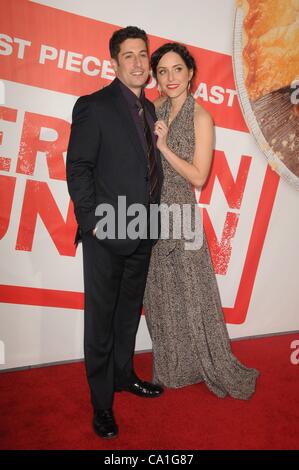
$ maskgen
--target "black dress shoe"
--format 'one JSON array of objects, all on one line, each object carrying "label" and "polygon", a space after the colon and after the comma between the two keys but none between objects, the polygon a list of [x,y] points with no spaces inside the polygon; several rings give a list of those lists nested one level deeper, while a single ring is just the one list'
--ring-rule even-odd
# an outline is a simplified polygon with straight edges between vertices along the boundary
[{"label": "black dress shoe", "polygon": [[132,382],[126,386],[121,388],[120,390],[118,387],[117,391],[121,391],[123,390],[134,394],[138,396],[148,398],[152,398],[159,397],[163,392],[163,388],[158,385],[150,383],[145,381],[141,381],[140,379],[136,379],[136,380]]},{"label": "black dress shoe", "polygon": [[118,433],[118,427],[115,421],[113,414],[112,409],[106,409],[104,410],[95,410],[93,420],[93,428],[96,434],[105,439],[111,439],[117,437]]}]

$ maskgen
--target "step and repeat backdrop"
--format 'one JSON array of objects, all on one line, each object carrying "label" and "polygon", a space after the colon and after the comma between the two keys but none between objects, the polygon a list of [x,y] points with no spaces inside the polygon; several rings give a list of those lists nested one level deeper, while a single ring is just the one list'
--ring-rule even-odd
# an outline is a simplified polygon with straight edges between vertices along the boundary
[{"label": "step and repeat backdrop", "polygon": [[[72,109],[78,96],[90,93],[109,84],[115,78],[109,59],[108,41],[114,30],[127,25],[136,25],[148,31],[151,52],[166,41],[173,40],[185,43],[196,59],[198,70],[194,92],[196,99],[212,113],[216,128],[215,151],[210,177],[204,188],[196,194],[210,248],[230,337],[237,338],[299,330],[298,300],[299,258],[298,252],[299,228],[299,22],[299,2],[289,0],[233,1],[151,0],[116,1],[88,0],[82,2],[62,0],[0,0],[0,270],[0,369],[78,359],[83,357],[83,286],[81,245],[75,252],[74,242],[76,223],[66,184],[65,165]],[[142,315],[135,350],[149,350],[152,344]],[[145,91],[150,100],[158,96],[156,81],[151,78]]]}]

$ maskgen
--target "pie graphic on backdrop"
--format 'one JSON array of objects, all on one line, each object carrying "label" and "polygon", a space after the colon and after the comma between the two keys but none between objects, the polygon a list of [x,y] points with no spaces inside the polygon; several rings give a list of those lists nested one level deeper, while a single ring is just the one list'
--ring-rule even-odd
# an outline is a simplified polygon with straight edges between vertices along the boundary
[{"label": "pie graphic on backdrop", "polygon": [[299,72],[299,0],[244,0],[243,7],[245,15],[244,19],[243,28],[244,35],[243,39],[244,43],[243,55],[245,72],[245,82],[249,95],[250,99],[255,100],[266,94],[290,85],[296,78]]},{"label": "pie graphic on backdrop", "polygon": [[242,109],[248,125],[273,168],[299,188],[299,16],[299,0],[237,0],[237,8],[234,32],[234,73]]}]

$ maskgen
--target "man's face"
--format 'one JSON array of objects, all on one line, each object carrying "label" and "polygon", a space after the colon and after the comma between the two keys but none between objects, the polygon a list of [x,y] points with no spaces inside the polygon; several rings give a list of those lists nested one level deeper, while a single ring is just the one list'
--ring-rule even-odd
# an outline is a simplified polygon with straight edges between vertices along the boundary
[{"label": "man's face", "polygon": [[149,72],[149,58],[145,42],[141,39],[137,38],[130,38],[121,43],[117,60],[111,58],[111,63],[117,77],[133,92],[139,97],[141,89],[144,86],[148,78]]}]

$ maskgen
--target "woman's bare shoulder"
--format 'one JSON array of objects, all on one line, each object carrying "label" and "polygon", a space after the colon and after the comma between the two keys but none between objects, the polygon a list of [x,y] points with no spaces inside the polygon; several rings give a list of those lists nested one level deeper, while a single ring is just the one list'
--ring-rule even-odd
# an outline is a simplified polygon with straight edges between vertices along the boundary
[{"label": "woman's bare shoulder", "polygon": [[196,102],[195,101],[194,114],[194,118],[198,123],[203,122],[207,124],[210,123],[212,126],[213,124],[213,120],[212,116],[208,110],[207,110],[201,105]]}]

